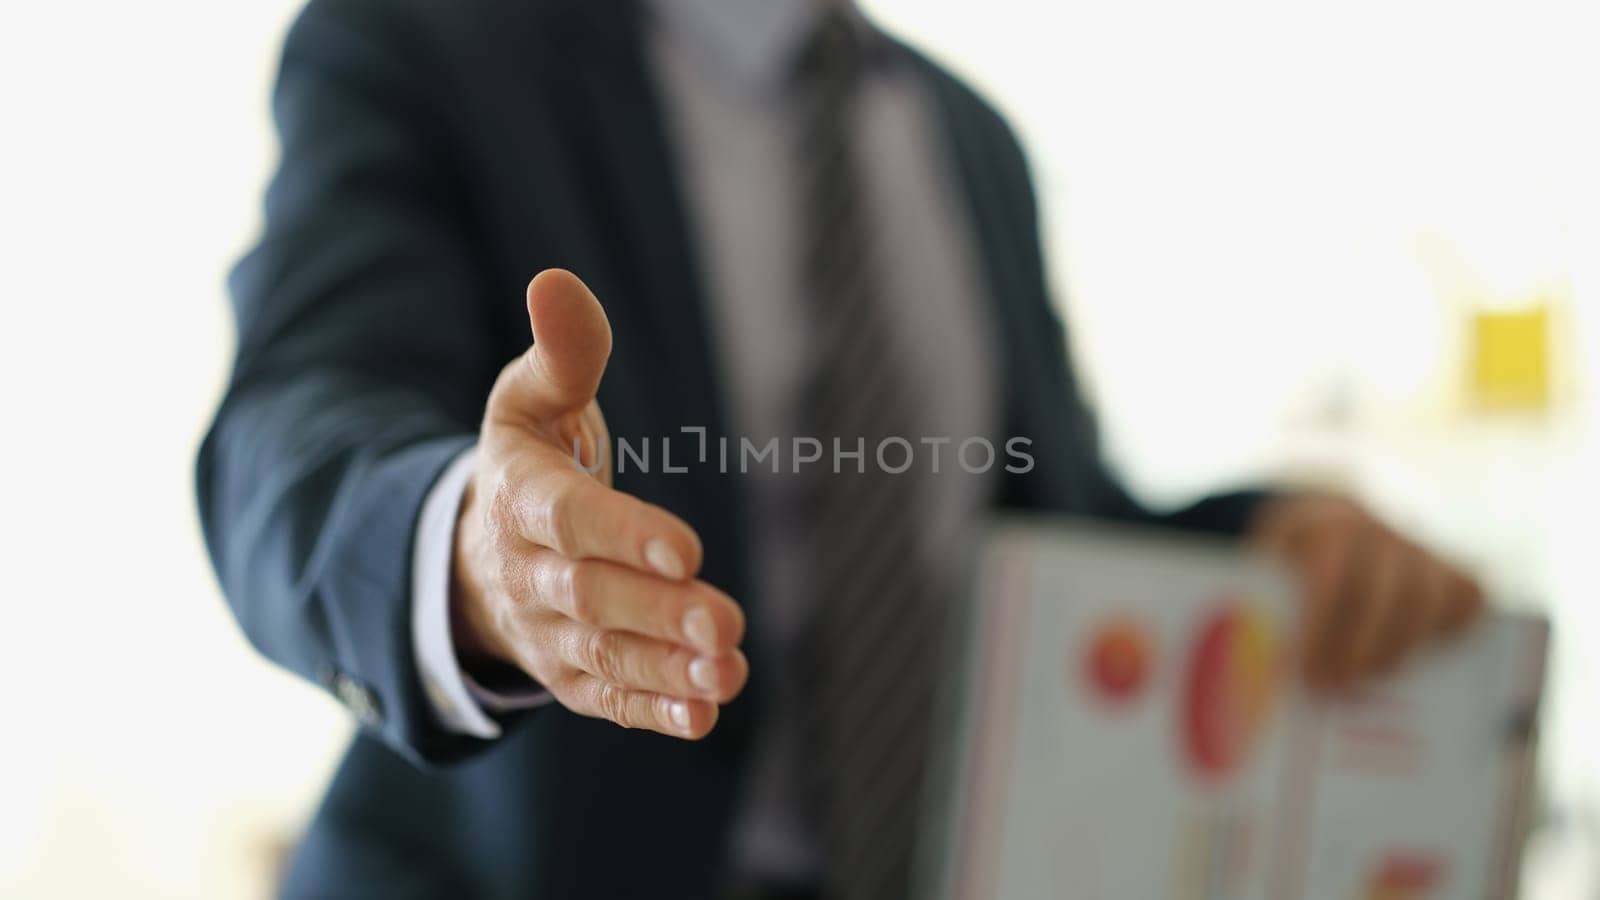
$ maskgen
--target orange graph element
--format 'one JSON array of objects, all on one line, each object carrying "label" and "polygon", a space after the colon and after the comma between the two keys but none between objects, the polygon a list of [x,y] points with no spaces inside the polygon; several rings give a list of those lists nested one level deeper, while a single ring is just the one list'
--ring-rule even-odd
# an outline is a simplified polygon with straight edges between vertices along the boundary
[{"label": "orange graph element", "polygon": [[1084,679],[1099,699],[1116,704],[1126,703],[1136,697],[1148,682],[1152,665],[1152,646],[1147,627],[1132,617],[1116,617],[1106,621],[1093,631],[1082,654]]},{"label": "orange graph element", "polygon": [[1403,853],[1387,855],[1373,870],[1368,880],[1366,900],[1424,900],[1440,882],[1443,868],[1439,860],[1434,856]]}]

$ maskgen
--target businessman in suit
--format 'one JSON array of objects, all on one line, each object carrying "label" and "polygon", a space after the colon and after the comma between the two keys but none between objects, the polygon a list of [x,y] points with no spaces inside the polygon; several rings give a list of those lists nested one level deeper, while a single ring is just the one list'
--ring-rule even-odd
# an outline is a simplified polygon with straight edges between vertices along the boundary
[{"label": "businessman in suit", "polygon": [[937,724],[930,701],[951,661],[941,650],[974,524],[991,508],[1045,510],[1239,535],[1293,563],[1304,577],[1306,677],[1333,687],[1385,667],[1424,638],[1459,627],[1480,603],[1472,581],[1339,498],[1234,493],[1160,516],[1135,504],[1104,467],[1046,289],[1029,177],[1017,142],[993,109],[936,65],[872,27],[848,4],[804,0],[461,0],[312,0],[287,36],[274,103],[283,159],[267,196],[264,234],[230,279],[238,330],[237,366],[199,458],[198,489],[206,539],[229,601],[252,643],[277,662],[328,687],[362,725],[285,877],[292,897],[911,897],[917,787]]}]

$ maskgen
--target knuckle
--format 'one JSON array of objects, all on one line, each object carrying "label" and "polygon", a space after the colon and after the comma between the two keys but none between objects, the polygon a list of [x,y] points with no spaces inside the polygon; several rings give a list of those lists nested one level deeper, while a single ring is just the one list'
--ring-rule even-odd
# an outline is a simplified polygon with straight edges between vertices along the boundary
[{"label": "knuckle", "polygon": [[536,554],[526,567],[525,581],[530,605],[547,612],[552,610],[562,612],[566,610],[564,565],[560,561],[542,554]]},{"label": "knuckle", "polygon": [[603,630],[596,630],[591,633],[587,640],[586,656],[590,663],[592,673],[604,681],[614,683],[622,681],[623,674],[622,651],[622,638],[618,632]]},{"label": "knuckle", "polygon": [[622,690],[610,684],[603,684],[598,690],[596,705],[602,716],[622,726],[631,728],[636,726],[629,720],[626,696]]},{"label": "knuckle", "polygon": [[559,692],[567,686],[576,671],[562,664],[546,648],[536,645],[529,648],[523,657],[522,667],[527,674],[553,694],[560,696]]},{"label": "knuckle", "polygon": [[523,588],[524,568],[515,556],[508,554],[497,554],[492,565],[492,576],[508,606],[518,606],[525,593]]},{"label": "knuckle", "polygon": [[574,556],[577,552],[576,532],[577,500],[571,488],[558,488],[551,491],[541,505],[541,523],[551,549],[565,556]]},{"label": "knuckle", "polygon": [[486,509],[486,525],[490,533],[499,542],[503,542],[517,531],[516,525],[519,515],[520,502],[515,482],[502,470],[494,475]]},{"label": "knuckle", "polygon": [[601,598],[596,582],[598,573],[593,565],[576,561],[567,561],[560,571],[561,590],[566,600],[573,618],[586,624],[598,624]]}]

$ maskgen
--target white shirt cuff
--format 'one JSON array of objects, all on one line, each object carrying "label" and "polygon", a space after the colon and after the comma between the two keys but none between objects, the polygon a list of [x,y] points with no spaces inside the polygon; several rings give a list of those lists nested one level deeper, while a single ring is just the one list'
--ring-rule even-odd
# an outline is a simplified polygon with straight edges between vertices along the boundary
[{"label": "white shirt cuff", "polygon": [[449,606],[455,527],[460,505],[473,472],[476,447],[469,447],[454,459],[436,481],[426,497],[417,522],[414,541],[412,632],[414,653],[425,693],[439,724],[447,730],[484,739],[498,738],[502,728],[484,711],[504,712],[542,705],[552,699],[548,692],[537,688],[511,693],[492,692],[473,681],[461,668],[453,646]]}]

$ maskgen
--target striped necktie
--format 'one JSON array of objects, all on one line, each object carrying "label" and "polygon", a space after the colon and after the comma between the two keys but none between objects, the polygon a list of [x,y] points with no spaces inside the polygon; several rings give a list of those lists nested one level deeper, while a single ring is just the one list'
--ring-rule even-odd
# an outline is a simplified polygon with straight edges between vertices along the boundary
[{"label": "striped necktie", "polygon": [[812,346],[799,406],[805,434],[822,442],[823,460],[802,471],[808,590],[814,605],[799,645],[807,791],[824,853],[827,895],[840,900],[892,900],[907,896],[938,654],[948,598],[930,574],[936,570],[918,521],[918,468],[895,474],[917,446],[911,411],[917,401],[905,356],[886,318],[884,288],[863,178],[852,142],[853,107],[866,61],[865,38],[844,11],[831,12],[802,56],[793,82],[802,214],[801,237]]}]

